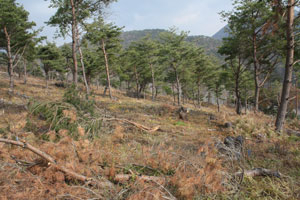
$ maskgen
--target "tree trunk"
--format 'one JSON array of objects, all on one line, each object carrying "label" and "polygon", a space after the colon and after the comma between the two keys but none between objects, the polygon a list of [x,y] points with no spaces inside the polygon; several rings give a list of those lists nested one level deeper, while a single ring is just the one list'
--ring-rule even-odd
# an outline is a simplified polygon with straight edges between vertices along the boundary
[{"label": "tree trunk", "polygon": [[46,78],[45,76],[46,82],[46,93],[48,91],[48,87],[49,77],[49,72],[46,72],[45,70],[45,74]]},{"label": "tree trunk", "polygon": [[76,41],[76,27],[77,25],[76,20],[76,16],[75,5],[73,0],[70,0],[71,5],[72,9],[72,54],[74,67],[73,76],[73,82],[77,88],[78,80],[78,67],[76,51],[77,42]]},{"label": "tree trunk", "polygon": [[241,115],[241,99],[239,95],[237,95],[236,98],[236,113],[239,115]]},{"label": "tree trunk", "polygon": [[155,99],[155,75],[153,67],[153,64],[150,64],[152,79],[152,101],[156,100]]},{"label": "tree trunk", "polygon": [[298,76],[296,79],[296,116],[298,120],[298,113],[299,115],[298,111],[299,105],[298,90]]},{"label": "tree trunk", "polygon": [[298,110],[298,106],[299,108],[298,102],[299,98],[298,100],[298,77],[296,76],[295,90],[296,96],[296,101],[295,105],[296,113],[296,119],[298,119],[298,113],[299,115]]},{"label": "tree trunk", "polygon": [[24,61],[24,84],[27,84],[27,63],[25,58]]},{"label": "tree trunk", "polygon": [[254,31],[252,40],[253,42],[253,58],[254,70],[255,86],[255,112],[259,111],[259,98],[260,92],[259,79],[258,75],[259,77],[259,65],[257,57],[257,40],[255,30]]},{"label": "tree trunk", "polygon": [[200,84],[198,84],[197,93],[198,93],[197,96],[198,94],[197,98],[197,102],[199,107],[200,107]]},{"label": "tree trunk", "polygon": [[108,59],[106,51],[104,39],[101,40],[102,44],[102,50],[104,55],[105,63],[106,72],[107,80],[107,85],[109,93],[110,99],[112,99],[111,86],[110,81],[109,66]]},{"label": "tree trunk", "polygon": [[245,97],[245,114],[247,114],[247,110],[248,104],[247,97]]},{"label": "tree trunk", "polygon": [[99,88],[99,80],[97,78],[96,85],[97,91]]},{"label": "tree trunk", "polygon": [[211,94],[209,90],[208,95],[207,100],[208,98],[208,103],[211,103]]},{"label": "tree trunk", "polygon": [[217,104],[218,112],[220,112],[220,105],[218,91],[218,87],[216,90],[216,98]]},{"label": "tree trunk", "polygon": [[134,70],[136,82],[136,96],[139,100],[139,82],[137,70],[135,65],[134,67]]},{"label": "tree trunk", "polygon": [[290,94],[290,92],[292,81],[293,66],[294,58],[294,14],[295,0],[289,0],[288,3],[287,24],[286,34],[287,40],[286,64],[285,67],[285,74],[282,91],[280,106],[278,111],[275,126],[276,124],[276,128],[277,132],[282,130],[286,115],[287,111]]},{"label": "tree trunk", "polygon": [[[77,41],[78,45],[78,49],[80,56],[80,60],[82,68],[83,77],[85,86],[86,88],[86,92],[88,96],[90,93],[90,91],[89,86],[87,81],[85,72],[85,68],[83,60],[83,56],[82,52],[81,47],[80,48],[78,41],[79,43],[79,38]],[[78,34],[77,37],[79,37]]]},{"label": "tree trunk", "polygon": [[7,43],[7,49],[8,65],[8,73],[10,78],[10,82],[9,83],[11,92],[13,92],[14,86],[13,69],[13,61],[11,51],[11,44],[10,35],[8,34],[6,26],[4,26],[4,32],[6,37]]},{"label": "tree trunk", "polygon": [[177,102],[180,107],[181,103],[181,96],[182,96],[181,92],[181,88],[180,83],[179,76],[177,72],[177,70],[175,66],[173,66],[175,74],[176,79],[177,93]]},{"label": "tree trunk", "polygon": [[256,87],[255,85],[255,105],[254,109],[256,110],[254,110],[255,112],[259,111],[259,102],[260,92],[260,88],[255,82]]},{"label": "tree trunk", "polygon": [[127,80],[127,91],[130,91],[130,82],[131,81]]},{"label": "tree trunk", "polygon": [[241,115],[241,100],[240,85],[240,74],[241,70],[240,72],[241,67],[240,58],[239,60],[239,65],[236,73],[235,74],[235,87],[236,103],[236,113],[239,115]]},{"label": "tree trunk", "polygon": [[172,84],[172,88],[173,96],[174,106],[176,104],[176,100],[175,87],[173,83]]}]

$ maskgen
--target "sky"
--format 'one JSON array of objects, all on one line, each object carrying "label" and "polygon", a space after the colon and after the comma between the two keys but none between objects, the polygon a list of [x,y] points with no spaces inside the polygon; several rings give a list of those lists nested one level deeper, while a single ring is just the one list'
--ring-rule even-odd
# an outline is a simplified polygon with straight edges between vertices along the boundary
[{"label": "sky", "polygon": [[[199,35],[212,36],[223,27],[227,24],[220,17],[219,13],[224,10],[228,11],[232,9],[231,0],[118,0],[118,2],[112,3],[105,11],[105,18],[109,21],[113,22],[117,25],[123,27],[125,31],[134,30],[153,29],[158,28],[163,29],[167,29],[174,26],[181,30],[190,32],[190,35]],[[55,41],[59,46],[65,42],[70,42],[70,38],[55,38],[55,33],[57,29],[54,27],[48,27],[44,22],[48,21],[51,16],[55,13],[55,9],[49,8],[49,0],[16,0],[30,13],[29,20],[37,22],[37,28],[44,27],[43,31],[40,35],[47,36],[48,41]]]}]

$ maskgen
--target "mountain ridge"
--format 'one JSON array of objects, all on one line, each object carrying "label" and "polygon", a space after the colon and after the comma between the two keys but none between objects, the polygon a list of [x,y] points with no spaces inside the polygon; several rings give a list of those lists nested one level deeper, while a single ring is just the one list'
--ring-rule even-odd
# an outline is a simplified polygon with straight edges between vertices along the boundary
[{"label": "mountain ridge", "polygon": [[[222,57],[217,53],[218,49],[218,47],[222,45],[222,41],[220,40],[215,39],[211,37],[202,35],[190,35],[192,36],[187,36],[186,41],[190,42],[202,47],[208,55],[213,56],[220,58]],[[138,40],[148,35],[153,39],[157,39],[159,38],[159,34],[163,32],[164,32],[168,31],[164,29],[145,29],[143,30],[138,30],[126,31],[121,34],[121,38],[123,41],[123,46],[126,48],[133,42]]]},{"label": "mountain ridge", "polygon": [[229,36],[228,32],[227,31],[228,25],[225,26],[213,35],[212,38],[219,40],[223,40],[222,39]]}]

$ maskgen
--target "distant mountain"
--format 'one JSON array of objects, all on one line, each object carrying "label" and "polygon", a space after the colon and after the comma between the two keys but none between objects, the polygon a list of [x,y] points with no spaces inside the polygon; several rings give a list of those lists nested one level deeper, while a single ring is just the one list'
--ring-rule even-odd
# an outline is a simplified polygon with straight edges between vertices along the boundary
[{"label": "distant mountain", "polygon": [[224,27],[211,37],[217,40],[222,40],[224,38],[229,36],[228,32],[226,32],[226,30],[228,27],[228,25],[227,25]]},{"label": "distant mountain", "polygon": [[222,41],[220,40],[215,39],[211,37],[205,36],[201,36],[202,35],[198,36],[189,36],[187,37],[187,41],[195,44],[198,46],[204,47],[203,48],[208,55],[217,56],[215,57],[222,58],[220,54],[217,53],[218,49],[222,44]]},{"label": "distant mountain", "polygon": [[[190,42],[202,47],[206,52],[208,55],[212,55],[221,58],[219,54],[217,53],[218,49],[218,47],[222,44],[221,40],[218,40],[211,37],[205,36],[188,36],[186,40],[188,42]],[[142,38],[148,35],[150,35],[152,39],[157,39],[159,38],[159,34],[167,31],[163,29],[147,29],[145,30],[138,30],[123,32],[121,36],[122,40],[123,40],[123,44],[125,48],[129,46],[132,42],[137,41]]]},{"label": "distant mountain", "polygon": [[148,35],[150,35],[152,39],[157,39],[159,38],[159,34],[166,31],[167,30],[161,29],[147,29],[143,30],[139,30],[127,31],[122,33],[121,38],[123,41],[123,46],[126,48],[133,42],[137,41],[144,37]]}]

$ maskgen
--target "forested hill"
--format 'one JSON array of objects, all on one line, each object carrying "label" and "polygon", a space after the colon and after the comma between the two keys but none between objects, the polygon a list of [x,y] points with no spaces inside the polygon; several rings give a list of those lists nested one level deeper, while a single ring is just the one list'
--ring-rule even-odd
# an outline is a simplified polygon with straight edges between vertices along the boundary
[{"label": "forested hill", "polygon": [[[188,42],[191,42],[203,47],[205,51],[206,51],[208,55],[213,55],[219,57],[221,56],[216,52],[218,51],[218,47],[222,44],[221,40],[218,40],[211,37],[205,36],[199,35],[201,36],[188,36],[187,39]],[[123,32],[121,36],[123,43],[124,46],[127,47],[131,44],[130,43],[138,40],[148,35],[151,35],[152,39],[158,39],[161,32],[165,32],[167,30],[161,29],[148,29],[144,30],[138,30]]]}]

